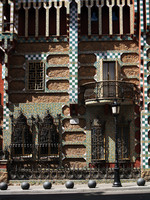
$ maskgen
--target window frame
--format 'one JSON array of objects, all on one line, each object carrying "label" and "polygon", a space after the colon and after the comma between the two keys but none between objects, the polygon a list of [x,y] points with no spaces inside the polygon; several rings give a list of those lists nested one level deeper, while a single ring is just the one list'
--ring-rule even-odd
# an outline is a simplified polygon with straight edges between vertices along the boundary
[{"label": "window frame", "polygon": [[[44,92],[45,90],[45,69],[46,67],[45,62],[37,60],[33,61],[34,60],[29,60],[27,63],[27,69],[26,78],[27,76],[26,81],[26,90],[29,92]],[[43,66],[42,75],[43,77],[41,81],[43,82],[42,85],[43,85],[41,89],[37,89],[35,85],[34,88],[34,89],[29,87],[31,79],[30,78],[30,72],[29,65],[32,64],[36,64],[36,63],[41,65]],[[34,85],[38,83],[35,82],[39,79],[36,79],[37,71],[36,69],[35,73],[36,73],[34,81]]]},{"label": "window frame", "polygon": [[101,91],[101,98],[104,98],[108,96],[104,96],[104,84],[105,86],[104,82],[106,82],[104,81],[109,82],[109,80],[104,80],[103,74],[104,68],[104,63],[110,63],[114,62],[115,64],[115,79],[111,81],[110,79],[110,82],[114,82],[112,81],[116,82],[116,86],[115,93],[116,95],[114,96],[118,97],[118,86],[117,81],[121,80],[120,79],[120,77],[121,73],[119,64],[118,60],[110,59],[109,60],[105,59],[100,59],[100,70],[99,79],[101,83],[102,81],[102,85],[103,87]]},{"label": "window frame", "polygon": [[[99,121],[99,119],[94,119],[93,122],[92,126],[91,127],[91,162],[93,163],[97,163],[103,161],[105,161],[106,157],[106,142],[105,127],[105,121],[103,122]],[[99,129],[101,129],[103,142],[103,158],[98,158],[98,149],[97,147],[100,147],[100,143],[99,145],[98,142],[100,142],[98,138],[97,138],[98,136],[97,132],[95,135],[95,139],[93,133],[94,130],[95,132]],[[96,151],[94,156],[97,156],[97,158],[93,158],[93,140],[97,139],[96,140],[98,140],[96,142],[97,144],[96,149],[97,151]],[[94,120],[96,120],[96,123],[98,124],[94,125],[94,123],[95,123]]]}]

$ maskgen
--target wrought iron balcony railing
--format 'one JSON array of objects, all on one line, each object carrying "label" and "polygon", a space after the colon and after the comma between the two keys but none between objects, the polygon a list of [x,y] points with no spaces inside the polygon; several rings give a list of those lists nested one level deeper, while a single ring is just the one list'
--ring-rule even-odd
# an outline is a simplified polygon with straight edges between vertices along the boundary
[{"label": "wrought iron balcony railing", "polygon": [[119,81],[102,81],[98,82],[92,82],[84,84],[81,88],[81,92],[83,92],[85,102],[92,101],[96,101],[98,102],[102,100],[110,100],[117,99],[126,100],[130,100],[135,101],[139,99],[139,95],[138,88],[135,84],[127,82]]}]

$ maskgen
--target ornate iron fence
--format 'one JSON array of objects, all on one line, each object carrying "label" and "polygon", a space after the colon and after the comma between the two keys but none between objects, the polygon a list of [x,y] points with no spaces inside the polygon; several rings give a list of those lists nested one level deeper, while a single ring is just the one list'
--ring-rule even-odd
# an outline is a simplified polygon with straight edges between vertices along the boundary
[{"label": "ornate iron fence", "polygon": [[[30,180],[35,179],[33,180],[44,179],[50,179],[52,180],[57,179],[61,180],[66,179],[74,179],[78,180],[83,179],[113,179],[114,175],[114,169],[112,168],[107,167],[97,168],[60,168],[51,168],[51,163],[47,161],[48,162],[37,161],[39,162],[13,162],[8,164],[8,171],[9,179],[12,180]],[[131,167],[124,167],[120,168],[120,178],[125,179],[136,179],[140,177],[140,169],[138,168],[134,168],[133,166]]]}]

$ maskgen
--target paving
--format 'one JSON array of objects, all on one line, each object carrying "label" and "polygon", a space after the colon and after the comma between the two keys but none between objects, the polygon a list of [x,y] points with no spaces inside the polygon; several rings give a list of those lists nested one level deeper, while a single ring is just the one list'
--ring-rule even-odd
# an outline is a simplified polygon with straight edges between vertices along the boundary
[{"label": "paving", "polygon": [[20,185],[8,185],[8,189],[6,190],[0,190],[0,195],[4,195],[19,194],[56,194],[77,193],[82,193],[101,192],[116,192],[130,191],[135,190],[135,192],[144,191],[150,191],[150,182],[146,182],[145,186],[138,186],[136,182],[132,182],[128,183],[122,183],[122,187],[112,187],[112,183],[107,183],[97,184],[96,188],[89,188],[87,184],[75,184],[73,189],[67,189],[65,186],[65,184],[55,185],[57,184],[52,184],[52,188],[46,190],[44,189],[42,184],[40,185],[30,185],[30,188],[27,190],[22,190]]}]

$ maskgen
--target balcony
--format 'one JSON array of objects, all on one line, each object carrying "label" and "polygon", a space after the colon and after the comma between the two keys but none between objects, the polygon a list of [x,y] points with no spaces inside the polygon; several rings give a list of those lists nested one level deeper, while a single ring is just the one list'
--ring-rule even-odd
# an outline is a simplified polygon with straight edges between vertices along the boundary
[{"label": "balcony", "polygon": [[134,104],[132,103],[139,100],[139,93],[138,88],[135,84],[127,82],[119,81],[101,81],[99,82],[92,82],[84,84],[81,88],[81,92],[84,96],[84,100],[86,105],[91,104],[101,104],[110,103],[115,99],[117,99],[125,103],[126,104]]}]

